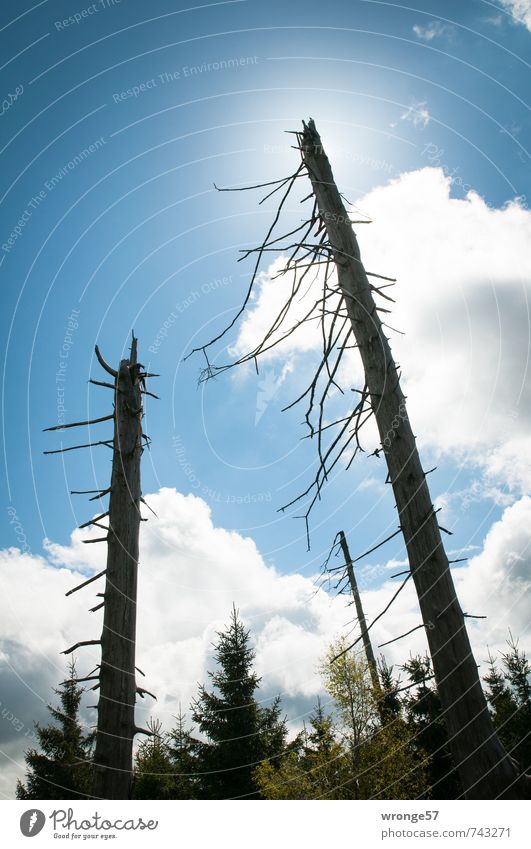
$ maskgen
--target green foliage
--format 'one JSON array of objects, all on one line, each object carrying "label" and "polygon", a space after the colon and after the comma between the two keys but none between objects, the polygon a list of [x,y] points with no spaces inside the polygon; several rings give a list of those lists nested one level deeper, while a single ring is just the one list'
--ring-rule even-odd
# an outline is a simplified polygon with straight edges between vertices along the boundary
[{"label": "green foliage", "polygon": [[136,753],[134,768],[133,798],[140,799],[174,799],[173,790],[173,765],[168,749],[166,738],[162,732],[161,723],[150,721],[147,725],[152,734],[140,744]]},{"label": "green foliage", "polygon": [[227,630],[218,634],[218,640],[214,647],[217,670],[209,674],[213,685],[212,692],[201,686],[198,697],[192,704],[193,718],[205,739],[198,747],[199,770],[202,774],[202,796],[213,799],[234,798],[258,798],[259,789],[253,776],[255,766],[264,759],[274,757],[283,749],[286,736],[285,722],[280,717],[278,700],[269,708],[260,707],[255,696],[260,680],[253,670],[254,653],[249,644],[249,635],[234,609]]},{"label": "green foliage", "polygon": [[531,769],[531,689],[530,680],[531,670],[525,654],[518,649],[518,645],[511,636],[507,643],[509,650],[501,655],[501,671],[491,656],[489,672],[483,678],[487,686],[486,696],[500,739],[511,756],[517,760],[522,771],[528,773]]},{"label": "green foliage", "polygon": [[402,702],[399,693],[400,681],[395,678],[393,674],[393,667],[389,666],[384,656],[382,654],[378,663],[378,674],[381,685],[381,691],[379,695],[379,710],[382,721],[385,724],[402,715]]},{"label": "green foliage", "polygon": [[198,768],[198,742],[192,736],[186,724],[185,717],[180,709],[177,719],[176,724],[168,736],[168,749],[174,771],[174,779],[173,798],[184,799],[192,799],[199,798],[200,788],[197,774]]},{"label": "green foliage", "polygon": [[392,678],[392,670],[385,667],[384,676],[384,687],[377,692],[373,688],[368,666],[364,654],[345,650],[345,640],[340,640],[331,646],[321,669],[325,685],[335,704],[340,723],[339,728],[343,736],[350,755],[351,767],[351,797],[359,799],[411,799],[423,794],[426,789],[425,765],[427,760],[426,752],[412,744],[410,730],[401,715],[401,707],[397,698],[396,685]]},{"label": "green foliage", "polygon": [[83,690],[76,682],[75,664],[73,660],[68,667],[69,677],[54,691],[59,697],[60,707],[47,706],[56,724],[45,726],[35,725],[37,735],[41,751],[32,748],[26,752],[25,758],[28,769],[25,778],[25,783],[17,782],[16,795],[17,799],[77,799],[91,796],[92,788],[92,768],[91,761],[94,742],[94,732],[86,733],[79,722],[79,707]]},{"label": "green foliage", "polygon": [[319,701],[310,719],[310,732],[305,732],[299,736],[277,766],[269,761],[264,761],[255,772],[255,777],[264,798],[281,800],[290,799],[341,799],[350,798],[349,790],[351,777],[350,764],[347,750],[336,738],[336,734],[331,717],[326,715]]},{"label": "green foliage", "polygon": [[407,674],[410,684],[414,685],[404,698],[404,704],[407,720],[414,746],[428,754],[429,759],[427,769],[429,788],[429,797],[437,799],[455,799],[461,794],[462,790],[458,774],[454,767],[448,745],[448,738],[438,691],[432,682],[433,674],[430,659],[427,655],[423,657],[419,655],[412,658],[401,667]]},{"label": "green foliage", "polygon": [[261,764],[255,774],[263,796],[272,799],[412,799],[424,794],[427,787],[425,768],[427,755],[411,742],[411,733],[404,719],[396,685],[392,678],[392,670],[388,670],[385,687],[375,693],[365,657],[345,650],[345,643],[341,640],[331,646],[321,666],[321,672],[325,686],[332,700],[335,718],[325,715],[319,702],[310,720],[310,731],[304,733],[292,750],[283,757],[277,768],[271,763]]}]

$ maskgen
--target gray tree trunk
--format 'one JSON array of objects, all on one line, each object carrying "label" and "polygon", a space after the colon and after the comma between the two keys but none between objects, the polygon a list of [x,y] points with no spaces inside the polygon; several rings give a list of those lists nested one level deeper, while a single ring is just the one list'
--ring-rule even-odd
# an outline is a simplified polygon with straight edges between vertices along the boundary
[{"label": "gray tree trunk", "polygon": [[373,687],[377,694],[380,690],[380,683],[377,670],[377,666],[367,625],[355,575],[354,568],[346,538],[342,529],[339,533],[339,539],[345,560],[348,578],[355,605],[357,617],[360,625],[360,629],[366,657]]},{"label": "gray tree trunk", "polygon": [[137,584],[140,514],[140,461],[142,449],[142,412],[141,389],[138,376],[140,368],[137,362],[136,339],[133,339],[130,359],[122,360],[115,380],[114,446],[109,511],[109,524],[103,628],[101,638],[101,661],[97,732],[95,752],[95,772],[94,795],[104,799],[127,799],[131,795],[133,738],[136,730],[134,717],[136,693],[135,660]]},{"label": "gray tree trunk", "polygon": [[314,123],[310,120],[301,136],[302,156],[308,170],[322,221],[327,230],[339,281],[360,353],[372,404],[395,498],[413,579],[416,589],[448,732],[451,751],[467,798],[528,798],[530,779],[519,775],[519,770],[501,744],[490,716],[466,629],[464,616],[459,604],[424,472],[422,468],[393,357],[378,314],[368,279],[361,261],[357,239],[333,177],[332,170]]}]

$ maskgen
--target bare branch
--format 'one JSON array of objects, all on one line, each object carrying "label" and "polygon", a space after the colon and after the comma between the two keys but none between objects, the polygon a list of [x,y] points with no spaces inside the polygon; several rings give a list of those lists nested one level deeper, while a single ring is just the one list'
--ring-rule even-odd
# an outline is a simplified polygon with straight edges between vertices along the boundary
[{"label": "bare branch", "polygon": [[112,487],[107,487],[109,488],[100,491],[93,497],[88,500],[90,501],[94,501],[108,494],[112,491]]},{"label": "bare branch", "polygon": [[149,695],[150,696],[155,700],[157,700],[157,698],[154,694],[147,690],[143,688],[137,686],[136,691],[138,694],[143,699],[145,695]]},{"label": "bare branch", "polygon": [[106,570],[102,570],[102,571],[83,582],[72,589],[65,593],[65,596],[68,596],[81,589],[98,579],[106,574]]},{"label": "bare branch", "polygon": [[98,521],[105,517],[109,515],[109,511],[107,511],[90,520],[77,527],[81,529],[91,526],[89,525],[97,524]]},{"label": "bare branch", "polygon": [[67,654],[71,653],[80,647],[91,645],[97,645],[101,643],[101,639],[91,640],[81,641],[72,646],[66,650],[60,652],[63,654]]},{"label": "bare branch", "polygon": [[100,364],[107,373],[109,373],[112,377],[116,379],[119,373],[109,365],[104,359],[100,352],[98,345],[95,345],[95,353],[98,360]]},{"label": "bare branch", "polygon": [[107,382],[100,381],[93,379],[89,379],[89,383],[99,386],[112,389],[112,390],[116,390],[117,388],[116,386]]},{"label": "bare branch", "polygon": [[381,648],[399,640],[424,627],[424,623],[420,623],[422,624],[416,626],[412,628],[406,632],[390,640],[378,645],[378,648]]},{"label": "bare branch", "polygon": [[43,429],[43,432],[56,431],[79,426],[90,425],[111,420],[114,418],[114,413],[106,416],[91,420],[84,421],[60,425]]},{"label": "bare branch", "polygon": [[63,453],[74,450],[86,448],[95,447],[101,445],[105,445],[109,447],[113,447],[113,440],[104,440],[93,443],[82,444],[68,447],[63,449],[59,449],[50,451],[44,451],[43,454],[48,455]]}]

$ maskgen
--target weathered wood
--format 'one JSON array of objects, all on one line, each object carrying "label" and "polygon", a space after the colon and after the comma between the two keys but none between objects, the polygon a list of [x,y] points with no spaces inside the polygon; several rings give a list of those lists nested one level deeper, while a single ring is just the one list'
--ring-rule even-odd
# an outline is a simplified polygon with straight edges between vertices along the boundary
[{"label": "weathered wood", "polygon": [[[103,628],[101,638],[101,658],[97,734],[94,760],[95,764],[94,796],[106,799],[128,799],[131,794],[133,737],[136,729],[134,716],[136,691],[135,667],[136,614],[140,511],[140,469],[142,426],[141,384],[139,378],[140,367],[137,362],[136,339],[133,338],[130,358],[121,361],[116,377],[115,390],[114,447],[109,506],[109,529]],[[99,361],[109,373],[113,373],[101,356],[97,351]]]},{"label": "weathered wood", "polygon": [[355,575],[353,563],[344,531],[339,532],[339,540],[345,561],[349,583],[354,601],[366,657],[373,687],[377,694],[380,690],[380,683],[377,670],[377,666],[368,629]]},{"label": "weathered wood", "polygon": [[332,170],[314,123],[310,120],[299,137],[302,157],[309,173],[322,222],[326,229],[337,271],[338,280],[359,349],[372,404],[395,498],[412,574],[417,593],[448,733],[450,748],[467,798],[528,798],[531,779],[520,776],[518,768],[502,746],[491,719],[470,644],[426,480],[409,420],[396,366],[376,308],[369,282],[361,260],[357,239],[333,177]]},{"label": "weathered wood", "polygon": [[90,584],[91,583],[104,575],[105,575],[105,570],[103,570],[88,579],[65,593],[66,596],[68,596]]}]

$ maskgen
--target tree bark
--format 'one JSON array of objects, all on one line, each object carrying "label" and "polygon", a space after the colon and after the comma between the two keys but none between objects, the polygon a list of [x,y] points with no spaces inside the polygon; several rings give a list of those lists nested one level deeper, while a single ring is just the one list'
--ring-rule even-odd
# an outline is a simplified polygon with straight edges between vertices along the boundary
[{"label": "tree bark", "polygon": [[95,774],[94,793],[96,797],[106,799],[127,799],[131,796],[133,738],[136,730],[134,713],[136,696],[135,663],[137,585],[140,515],[140,461],[142,450],[142,409],[136,339],[133,338],[130,358],[121,361],[115,380],[114,446],[109,511],[109,527],[103,626],[101,638],[101,659],[97,733],[95,752]]},{"label": "tree bark", "polygon": [[500,742],[491,719],[467,633],[464,616],[458,601],[435,512],[409,420],[396,366],[377,311],[370,284],[361,261],[357,239],[333,177],[332,170],[314,123],[311,119],[300,136],[302,156],[308,170],[321,217],[331,245],[339,283],[357,342],[392,486],[433,664],[435,677],[442,704],[452,754],[467,798],[528,798],[531,779],[522,775]]}]

